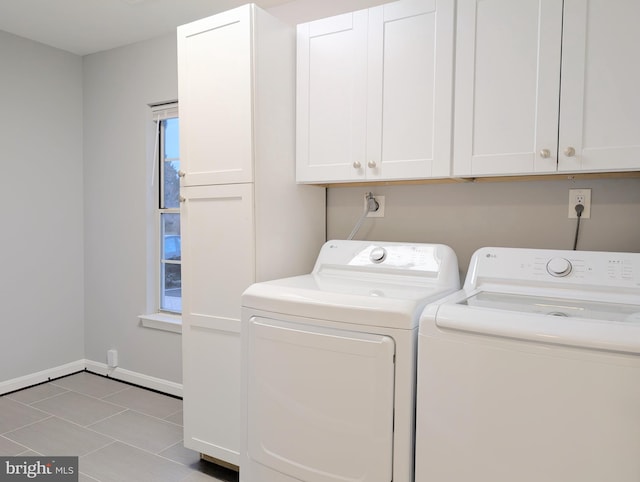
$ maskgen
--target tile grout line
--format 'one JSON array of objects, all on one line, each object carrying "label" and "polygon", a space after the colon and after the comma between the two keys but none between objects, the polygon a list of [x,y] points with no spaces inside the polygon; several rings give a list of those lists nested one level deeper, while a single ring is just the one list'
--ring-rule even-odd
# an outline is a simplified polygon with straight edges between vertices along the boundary
[{"label": "tile grout line", "polygon": [[21,445],[20,443],[15,441],[7,436],[9,434],[23,429],[31,426],[38,423],[43,422],[52,418],[55,418],[55,416],[47,412],[41,411],[47,415],[47,416],[43,418],[29,423],[1,434],[0,435],[1,436]]}]

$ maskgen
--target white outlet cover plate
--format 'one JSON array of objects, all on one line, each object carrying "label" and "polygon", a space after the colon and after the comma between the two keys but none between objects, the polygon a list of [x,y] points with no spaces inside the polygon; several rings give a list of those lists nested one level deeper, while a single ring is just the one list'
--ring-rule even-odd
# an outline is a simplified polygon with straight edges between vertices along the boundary
[{"label": "white outlet cover plate", "polygon": [[591,188],[586,189],[570,189],[569,194],[568,217],[571,219],[576,219],[577,215],[575,210],[575,206],[578,202],[577,201],[580,197],[584,197],[584,204],[585,208],[581,216],[582,219],[590,219],[591,197]]}]

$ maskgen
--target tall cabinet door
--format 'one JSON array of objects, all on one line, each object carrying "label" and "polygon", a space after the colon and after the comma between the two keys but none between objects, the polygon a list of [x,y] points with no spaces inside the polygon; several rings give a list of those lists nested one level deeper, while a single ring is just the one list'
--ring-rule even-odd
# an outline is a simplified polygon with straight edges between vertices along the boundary
[{"label": "tall cabinet door", "polygon": [[640,63],[638,59],[640,2],[620,0],[565,0],[564,31],[562,57],[562,90],[560,112],[559,171],[606,171],[628,169],[637,169],[640,164],[640,96],[638,90],[640,83]]},{"label": "tall cabinet door", "polygon": [[252,182],[252,119],[251,22],[251,5],[241,7],[179,27],[178,31],[178,85],[180,104],[180,140],[182,169],[184,172],[182,186]]},{"label": "tall cabinet door", "polygon": [[366,109],[367,11],[364,10],[299,25],[297,36],[297,141],[296,153],[297,163],[297,178],[299,182],[356,180],[365,177]]},{"label": "tall cabinet door", "polygon": [[241,294],[255,279],[253,211],[253,184],[248,184],[200,186],[183,189],[184,200],[181,212],[183,256],[183,377],[185,446],[231,464],[239,465],[240,437],[240,320]]},{"label": "tall cabinet door", "polygon": [[368,107],[367,114],[367,150],[368,180],[436,177],[450,175],[451,143],[454,21],[454,2],[450,0],[404,0],[369,9]]},{"label": "tall cabinet door", "polygon": [[457,14],[455,126],[454,131],[454,175],[516,174],[554,172],[557,168],[557,140],[562,22],[562,0],[459,0]]}]

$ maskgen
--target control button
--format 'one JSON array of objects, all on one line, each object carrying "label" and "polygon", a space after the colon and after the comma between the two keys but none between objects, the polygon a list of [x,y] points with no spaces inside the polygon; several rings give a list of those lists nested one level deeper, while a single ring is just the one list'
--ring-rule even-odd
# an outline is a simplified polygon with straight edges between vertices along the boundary
[{"label": "control button", "polygon": [[381,263],[386,257],[387,253],[385,249],[381,247],[375,247],[377,248],[373,248],[370,254],[370,260],[374,263]]},{"label": "control button", "polygon": [[547,270],[550,275],[557,277],[562,277],[566,276],[571,272],[572,268],[571,262],[564,258],[552,258],[547,264]]}]

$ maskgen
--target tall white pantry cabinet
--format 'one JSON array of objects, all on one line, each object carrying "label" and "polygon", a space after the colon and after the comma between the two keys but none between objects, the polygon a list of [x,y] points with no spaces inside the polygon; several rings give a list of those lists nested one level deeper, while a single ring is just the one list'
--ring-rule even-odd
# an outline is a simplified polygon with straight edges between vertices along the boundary
[{"label": "tall white pantry cabinet", "polygon": [[184,445],[225,464],[239,465],[240,435],[240,338],[241,294],[251,283],[310,272],[325,237],[325,188],[297,185],[295,181],[295,29],[280,22],[252,3],[178,28],[178,82],[180,111],[182,264],[183,298],[182,329],[183,345]]}]

